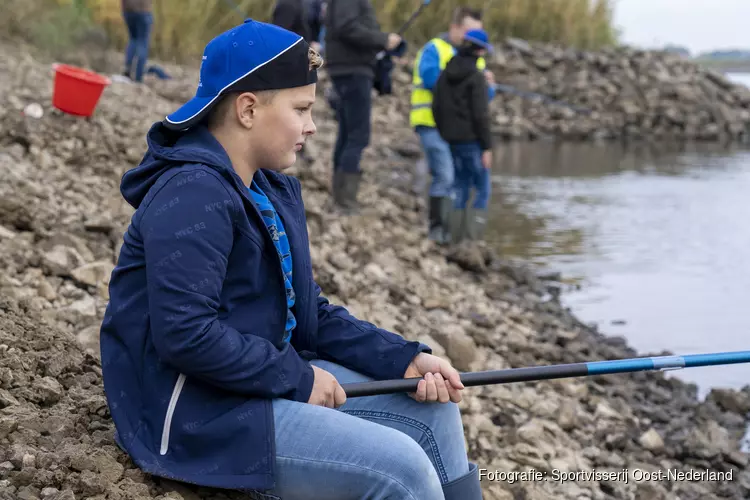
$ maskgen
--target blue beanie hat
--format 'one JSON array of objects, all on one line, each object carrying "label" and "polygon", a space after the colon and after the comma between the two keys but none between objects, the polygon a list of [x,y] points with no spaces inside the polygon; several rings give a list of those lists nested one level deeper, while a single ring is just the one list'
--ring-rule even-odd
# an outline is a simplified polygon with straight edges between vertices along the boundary
[{"label": "blue beanie hat", "polygon": [[473,44],[477,46],[485,49],[489,52],[493,52],[493,48],[489,41],[488,35],[485,30],[479,29],[467,31],[464,36],[464,40]]}]

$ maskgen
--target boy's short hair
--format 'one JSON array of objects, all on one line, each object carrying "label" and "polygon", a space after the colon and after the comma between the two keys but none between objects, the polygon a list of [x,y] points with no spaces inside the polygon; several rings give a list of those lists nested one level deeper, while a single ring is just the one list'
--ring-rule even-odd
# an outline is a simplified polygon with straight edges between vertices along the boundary
[{"label": "boy's short hair", "polygon": [[466,6],[459,6],[454,9],[451,19],[451,23],[455,25],[461,25],[467,17],[471,18],[477,21],[482,21],[482,12],[481,10]]},{"label": "boy's short hair", "polygon": [[322,68],[324,64],[324,60],[322,56],[314,49],[311,46],[308,51],[309,68],[312,72],[312,70],[316,70]]},{"label": "boy's short hair", "polygon": [[304,86],[317,82],[317,70],[322,64],[322,60],[299,35],[275,25],[247,19],[244,23],[217,36],[208,43],[204,51],[200,72],[200,79],[195,96],[174,112],[167,116],[163,122],[164,126],[173,130],[185,130],[205,120],[221,102],[226,101],[225,96],[238,92],[263,92]]}]

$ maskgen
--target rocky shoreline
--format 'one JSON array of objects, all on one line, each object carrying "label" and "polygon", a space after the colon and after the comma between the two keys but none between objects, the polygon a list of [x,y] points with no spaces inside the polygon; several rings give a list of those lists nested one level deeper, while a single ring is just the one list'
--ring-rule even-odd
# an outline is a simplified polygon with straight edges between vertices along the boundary
[{"label": "rocky shoreline", "polygon": [[[118,193],[120,176],[142,158],[145,130],[193,91],[194,71],[170,67],[176,79],[140,87],[117,83],[108,88],[94,117],[88,121],[63,115],[50,107],[52,69],[11,47],[1,47],[9,56],[0,62],[0,274],[0,500],[29,500],[242,498],[237,494],[195,488],[143,475],[114,444],[112,426],[102,388],[97,335],[107,298],[107,282],[132,211]],[[365,155],[366,180],[362,199],[371,213],[343,221],[327,214],[328,159],[336,127],[322,98],[316,106],[318,135],[308,149],[316,160],[292,169],[303,183],[316,278],[332,301],[346,305],[359,316],[398,333],[427,342],[463,370],[479,370],[638,356],[622,339],[604,336],[583,325],[558,302],[557,284],[518,263],[507,262],[483,247],[450,253],[424,239],[422,203],[403,185],[418,152],[415,136],[406,128],[404,86],[398,83],[396,95],[378,99],[373,124],[373,143]],[[698,401],[695,387],[655,372],[469,388],[462,406],[470,457],[487,470],[505,474],[504,480],[484,482],[487,499],[697,499],[746,498],[750,493],[749,457],[738,448],[750,407],[750,391],[714,390],[704,402]],[[666,477],[667,470],[731,472],[724,480],[681,481]],[[533,469],[548,480],[509,480],[506,474]],[[23,109],[33,101],[43,106],[43,118],[25,116]],[[664,473],[662,480],[644,480],[635,470]],[[575,480],[559,481],[556,472],[579,473]],[[611,472],[614,478],[588,476],[591,471]],[[626,469],[629,481],[614,475]]]},{"label": "rocky shoreline", "polygon": [[[717,71],[710,71],[674,54],[623,47],[591,52],[509,38],[496,46],[496,53],[488,58],[488,65],[496,75],[497,83],[511,88],[498,93],[492,105],[495,133],[504,140],[630,141],[656,141],[747,142],[750,138],[750,88],[734,83]],[[412,65],[408,64],[395,73],[394,78],[405,85],[395,92],[407,104]],[[517,93],[538,93],[541,97],[520,97]]]}]

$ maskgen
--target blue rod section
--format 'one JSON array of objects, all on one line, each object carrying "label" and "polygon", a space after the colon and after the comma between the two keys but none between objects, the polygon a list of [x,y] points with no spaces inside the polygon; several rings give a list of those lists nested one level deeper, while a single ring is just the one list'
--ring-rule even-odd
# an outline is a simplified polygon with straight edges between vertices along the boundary
[{"label": "blue rod section", "polygon": [[684,356],[686,367],[697,367],[724,364],[733,364],[750,362],[750,351],[737,351],[735,352],[727,352],[707,354],[688,355]]}]

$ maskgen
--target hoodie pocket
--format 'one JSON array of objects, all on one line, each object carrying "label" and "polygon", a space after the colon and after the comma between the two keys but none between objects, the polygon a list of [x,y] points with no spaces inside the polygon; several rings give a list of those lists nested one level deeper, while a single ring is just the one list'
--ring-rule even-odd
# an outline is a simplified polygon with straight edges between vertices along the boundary
[{"label": "hoodie pocket", "polygon": [[165,455],[168,450],[169,441],[172,421],[175,409],[185,382],[186,376],[180,373],[173,389],[172,395],[170,399],[165,418],[161,440],[160,453],[161,455]]}]

